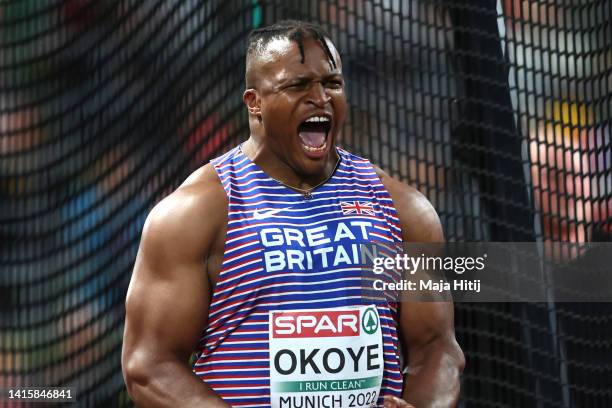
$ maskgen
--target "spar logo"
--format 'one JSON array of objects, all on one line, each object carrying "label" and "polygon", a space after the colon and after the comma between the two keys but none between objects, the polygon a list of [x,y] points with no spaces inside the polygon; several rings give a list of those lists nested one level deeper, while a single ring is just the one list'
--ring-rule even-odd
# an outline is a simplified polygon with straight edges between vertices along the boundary
[{"label": "spar logo", "polygon": [[366,309],[362,317],[362,325],[364,332],[368,334],[372,334],[376,332],[378,328],[379,324],[379,319],[377,314],[373,307],[368,307],[370,308]]},{"label": "spar logo", "polygon": [[[296,311],[272,312],[272,338],[339,337],[343,337],[360,336],[359,310],[330,310],[328,311]],[[362,323],[367,334],[371,326],[368,320],[368,328]],[[378,322],[377,317],[374,321]]]}]

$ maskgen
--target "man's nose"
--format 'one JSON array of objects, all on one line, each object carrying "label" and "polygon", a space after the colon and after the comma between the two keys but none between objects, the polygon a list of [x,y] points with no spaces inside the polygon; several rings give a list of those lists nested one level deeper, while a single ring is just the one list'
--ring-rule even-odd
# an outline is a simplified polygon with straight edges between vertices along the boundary
[{"label": "man's nose", "polygon": [[323,108],[332,99],[327,93],[325,86],[320,82],[314,82],[309,90],[308,97],[308,101],[319,107]]}]

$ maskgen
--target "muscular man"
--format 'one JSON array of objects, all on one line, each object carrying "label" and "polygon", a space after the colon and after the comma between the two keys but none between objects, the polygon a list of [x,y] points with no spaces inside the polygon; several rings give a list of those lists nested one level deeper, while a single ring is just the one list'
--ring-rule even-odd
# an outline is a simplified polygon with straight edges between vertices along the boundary
[{"label": "muscular man", "polygon": [[[465,360],[455,338],[451,303],[363,303],[357,247],[363,242],[443,241],[438,215],[422,195],[372,166],[369,162],[334,146],[347,110],[340,56],[330,39],[318,26],[289,20],[253,31],[248,40],[245,103],[249,113],[250,136],[247,141],[193,173],[180,187],[153,209],[145,224],[127,300],[123,355],[123,369],[129,393],[139,407],[292,407],[296,406],[337,407],[364,407],[382,403],[390,407],[446,407],[455,405],[459,392],[459,376]],[[400,365],[400,344],[410,373],[403,375]],[[191,369],[188,361],[195,350],[198,359]]]}]

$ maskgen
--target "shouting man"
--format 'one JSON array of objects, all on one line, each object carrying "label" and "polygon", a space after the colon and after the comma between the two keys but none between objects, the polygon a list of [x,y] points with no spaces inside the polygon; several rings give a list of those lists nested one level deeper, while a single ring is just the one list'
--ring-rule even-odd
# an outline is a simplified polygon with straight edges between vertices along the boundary
[{"label": "shouting man", "polygon": [[[296,21],[285,21],[251,32],[246,59],[246,88],[243,99],[249,114],[250,139],[193,173],[180,187],[152,210],[145,225],[126,304],[123,368],[129,393],[139,407],[369,407],[383,404],[389,407],[447,407],[456,405],[464,359],[454,335],[453,308],[449,302],[401,303],[390,301],[368,303],[363,300],[359,248],[363,243],[438,242],[444,240],[439,219],[429,202],[414,189],[393,179],[367,161],[334,145],[345,120],[347,107],[340,55],[327,34],[317,25]],[[198,359],[192,368],[187,365],[194,350]],[[407,369],[401,368],[401,349]]]}]

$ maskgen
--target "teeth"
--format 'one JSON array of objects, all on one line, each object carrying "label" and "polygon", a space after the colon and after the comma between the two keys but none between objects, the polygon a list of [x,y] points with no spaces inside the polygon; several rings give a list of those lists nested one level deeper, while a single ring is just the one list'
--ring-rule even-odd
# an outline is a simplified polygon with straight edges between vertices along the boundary
[{"label": "teeth", "polygon": [[325,149],[327,145],[326,141],[322,146],[318,147],[312,147],[304,145],[303,146],[307,151],[316,152],[321,151]]},{"label": "teeth", "polygon": [[327,117],[321,116],[315,116],[310,118],[309,118],[304,122],[328,122],[331,120]]}]

